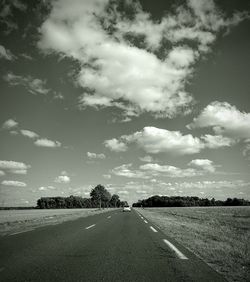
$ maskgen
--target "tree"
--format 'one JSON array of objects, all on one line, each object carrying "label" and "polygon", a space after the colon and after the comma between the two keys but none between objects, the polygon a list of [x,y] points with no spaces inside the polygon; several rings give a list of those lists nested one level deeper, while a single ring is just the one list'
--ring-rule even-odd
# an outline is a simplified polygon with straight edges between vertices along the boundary
[{"label": "tree", "polygon": [[113,194],[110,200],[110,203],[112,207],[119,207],[120,200],[118,195],[117,194]]},{"label": "tree", "polygon": [[105,187],[100,184],[93,189],[91,191],[90,195],[93,202],[97,204],[99,203],[99,208],[101,208],[103,206],[107,206],[107,204],[110,200],[111,199],[111,195],[105,188]]},{"label": "tree", "polygon": [[248,206],[250,205],[250,201],[242,199],[234,198],[233,199],[229,198],[226,201],[216,200],[213,198],[210,200],[206,198],[192,197],[186,197],[174,196],[170,197],[166,196],[160,196],[157,195],[141,200],[138,200],[138,202],[133,204],[134,207],[180,207],[201,206]]},{"label": "tree", "polygon": [[122,207],[128,206],[128,205],[127,201],[121,201],[120,204],[121,208]]},{"label": "tree", "polygon": [[53,197],[42,197],[37,200],[37,208],[44,209],[55,209],[70,208],[68,209],[75,208],[86,208],[107,207],[122,207],[128,203],[126,201],[122,202],[117,194],[111,195],[105,188],[105,187],[99,184],[93,189],[90,194],[91,198],[83,198],[80,196],[74,196],[72,195],[68,197],[59,197],[61,196]]}]

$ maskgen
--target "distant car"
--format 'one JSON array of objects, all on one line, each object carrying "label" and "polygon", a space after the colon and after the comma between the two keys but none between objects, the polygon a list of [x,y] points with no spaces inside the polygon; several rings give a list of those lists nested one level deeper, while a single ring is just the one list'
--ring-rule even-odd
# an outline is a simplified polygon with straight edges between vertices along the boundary
[{"label": "distant car", "polygon": [[125,206],[124,208],[123,206],[123,212],[131,212],[131,208],[129,206]]}]

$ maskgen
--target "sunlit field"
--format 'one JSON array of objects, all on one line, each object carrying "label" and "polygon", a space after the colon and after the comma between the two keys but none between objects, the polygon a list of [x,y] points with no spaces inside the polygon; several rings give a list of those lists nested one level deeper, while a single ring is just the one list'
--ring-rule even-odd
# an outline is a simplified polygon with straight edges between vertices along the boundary
[{"label": "sunlit field", "polygon": [[49,224],[55,224],[60,223],[64,221],[76,219],[80,217],[84,217],[92,215],[103,212],[109,211],[111,209],[105,209],[101,210],[94,208],[92,209],[39,209],[17,210],[0,210],[0,235],[4,235],[11,234],[17,232],[21,232],[33,228]]},{"label": "sunlit field", "polygon": [[250,207],[212,207],[206,208],[195,207],[191,208],[160,208],[136,209],[150,221],[156,225],[167,235],[173,238],[201,258],[217,271],[224,275],[224,277],[230,281],[250,281],[249,271],[250,267]]}]

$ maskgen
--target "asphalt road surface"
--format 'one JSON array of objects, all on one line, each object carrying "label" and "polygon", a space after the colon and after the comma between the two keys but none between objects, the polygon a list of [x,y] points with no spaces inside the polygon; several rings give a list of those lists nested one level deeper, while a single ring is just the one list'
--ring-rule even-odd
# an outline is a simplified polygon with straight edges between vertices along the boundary
[{"label": "asphalt road surface", "polygon": [[116,281],[189,281],[210,282],[225,281],[221,276],[190,252],[165,235],[146,219],[142,217],[135,211],[125,213],[118,210],[62,223],[57,225],[41,227],[34,230],[0,238],[0,281],[105,281],[109,282]]}]

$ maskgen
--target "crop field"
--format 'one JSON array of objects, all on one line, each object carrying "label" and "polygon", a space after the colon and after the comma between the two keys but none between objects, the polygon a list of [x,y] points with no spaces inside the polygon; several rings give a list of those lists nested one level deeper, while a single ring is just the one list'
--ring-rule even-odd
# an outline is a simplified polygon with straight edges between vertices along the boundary
[{"label": "crop field", "polygon": [[197,255],[212,267],[223,275],[228,281],[250,281],[250,272],[249,274],[250,265],[250,207],[189,207],[187,208],[157,208],[137,209],[140,213],[157,226],[168,236],[172,237],[177,241]]},{"label": "crop field", "polygon": [[15,233],[20,232],[49,224],[57,224],[67,220],[71,220],[92,215],[103,212],[109,211],[109,209],[101,210],[94,208],[92,209],[39,209],[17,210],[0,210],[0,235],[6,235]]}]

